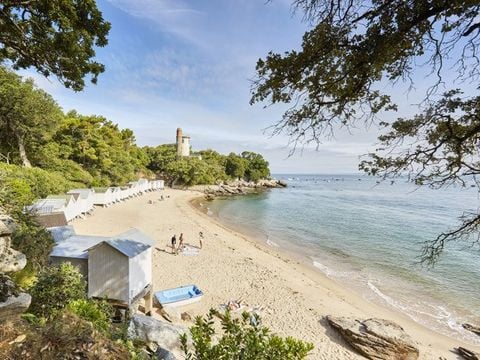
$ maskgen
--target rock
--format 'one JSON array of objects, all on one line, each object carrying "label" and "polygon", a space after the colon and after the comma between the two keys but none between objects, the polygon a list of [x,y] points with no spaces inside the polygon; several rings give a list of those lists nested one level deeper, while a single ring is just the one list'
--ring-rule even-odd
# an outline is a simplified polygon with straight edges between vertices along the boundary
[{"label": "rock", "polygon": [[378,319],[373,318],[365,320],[358,320],[353,318],[341,317],[327,316],[326,320],[334,329],[338,331],[345,341],[361,354],[369,359],[380,360],[411,360],[418,359],[419,353],[418,348],[414,345],[413,341],[398,324],[388,320]]},{"label": "rock", "polygon": [[462,347],[459,347],[455,349],[458,354],[463,358],[467,360],[480,360],[480,355]]},{"label": "rock", "polygon": [[25,293],[21,293],[17,296],[12,296],[8,298],[5,302],[0,302],[0,322],[10,319],[17,316],[27,310],[30,305],[31,301],[31,296]]},{"label": "rock", "polygon": [[280,187],[287,187],[288,185],[286,181],[282,180],[278,180],[277,183]]},{"label": "rock", "polygon": [[192,317],[189,313],[185,312],[181,313],[181,319],[184,321],[192,321]]},{"label": "rock", "polygon": [[461,325],[463,326],[463,328],[480,336],[480,326],[477,326],[466,323],[465,323]]},{"label": "rock", "polygon": [[188,332],[188,329],[184,327],[170,324],[141,314],[135,314],[130,321],[127,333],[128,338],[133,339],[139,339],[147,343],[151,342],[155,342],[160,348],[165,349],[171,352],[176,356],[181,354],[180,341],[179,339],[181,335]]},{"label": "rock", "polygon": [[167,306],[163,306],[161,310],[163,311],[166,316],[171,320],[169,321],[180,321],[181,317],[180,312],[175,307]]},{"label": "rock", "polygon": [[161,360],[177,360],[177,357],[170,351],[159,347],[155,353],[156,359]]},{"label": "rock", "polygon": [[25,255],[11,248],[11,241],[12,225],[7,225],[4,221],[0,221],[0,272],[13,272],[21,270],[26,266],[26,259]]}]

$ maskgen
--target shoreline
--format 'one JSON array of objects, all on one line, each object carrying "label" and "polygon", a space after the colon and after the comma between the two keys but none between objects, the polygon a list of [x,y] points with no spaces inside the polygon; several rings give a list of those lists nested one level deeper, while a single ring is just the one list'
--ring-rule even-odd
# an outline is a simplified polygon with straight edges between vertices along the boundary
[{"label": "shoreline", "polygon": [[[205,315],[210,308],[234,299],[243,299],[251,305],[263,305],[266,310],[261,314],[264,324],[280,336],[291,336],[314,343],[315,348],[310,359],[361,359],[340,337],[324,324],[323,317],[327,315],[344,316],[354,316],[360,319],[375,317],[392,320],[400,324],[418,345],[421,359],[430,359],[442,356],[448,359],[454,359],[458,356],[451,352],[454,347],[462,346],[478,352],[480,347],[468,344],[437,333],[413,321],[406,315],[367,301],[351,290],[342,286],[319,271],[284,253],[284,249],[272,247],[226,226],[194,207],[192,203],[203,195],[197,192],[167,189],[163,194],[170,196],[164,201],[156,201],[160,194],[150,193],[106,209],[96,209],[95,215],[83,220],[76,220],[73,224],[78,233],[97,235],[110,235],[132,227],[138,227],[157,240],[153,263],[154,291],[191,283],[199,285],[205,293],[203,301],[184,309],[194,315]],[[199,230],[204,232],[206,239],[198,256],[169,255],[166,245],[172,233],[177,233],[179,228],[186,234],[186,242],[195,242]],[[154,200],[154,205],[147,205],[149,200]],[[192,324],[183,322],[187,327]]]},{"label": "shoreline", "polygon": [[[300,247],[277,235],[271,242],[268,229],[251,229],[247,223],[241,222],[234,223],[231,217],[222,217],[218,210],[224,205],[213,206],[214,210],[207,214],[205,209],[210,209],[208,202],[200,198],[191,201],[192,207],[220,225],[246,238],[250,241],[264,247],[267,251],[272,251],[298,262],[309,269],[321,274],[341,287],[347,289],[367,302],[400,314],[419,325],[438,334],[471,346],[480,346],[480,338],[475,334],[464,329],[461,324],[471,322],[476,323],[476,321],[458,318],[459,312],[455,313],[455,309],[449,309],[451,303],[441,302],[434,298],[422,298],[425,304],[436,310],[441,311],[440,315],[448,314],[448,324],[436,322],[438,314],[425,312],[428,309],[410,308],[404,297],[399,300],[392,294],[388,294],[388,289],[392,290],[392,284],[383,284],[378,279],[384,274],[376,272],[362,273],[362,269],[358,270],[358,266],[347,262],[340,264],[327,253],[315,253],[319,249]],[[400,289],[407,290],[400,295],[415,294],[415,288],[403,279],[399,279],[402,283],[398,285]],[[220,201],[233,201],[232,197],[219,198]]]}]

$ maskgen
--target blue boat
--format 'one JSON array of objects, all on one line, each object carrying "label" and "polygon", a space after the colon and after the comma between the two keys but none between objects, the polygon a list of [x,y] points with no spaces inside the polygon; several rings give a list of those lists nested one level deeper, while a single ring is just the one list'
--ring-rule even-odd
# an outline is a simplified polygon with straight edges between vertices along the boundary
[{"label": "blue boat", "polygon": [[199,301],[203,296],[203,292],[195,285],[189,285],[185,286],[159,291],[154,294],[159,303],[163,306],[167,305],[176,307],[177,306],[181,306],[193,303]]}]

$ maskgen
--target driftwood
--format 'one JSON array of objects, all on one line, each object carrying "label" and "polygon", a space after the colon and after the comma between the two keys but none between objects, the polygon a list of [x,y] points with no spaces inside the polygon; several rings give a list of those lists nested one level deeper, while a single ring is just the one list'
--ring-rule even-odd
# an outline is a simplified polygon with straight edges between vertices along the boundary
[{"label": "driftwood", "polygon": [[475,353],[474,352],[462,347],[459,347],[455,349],[458,354],[463,358],[467,360],[480,360],[479,354]]}]

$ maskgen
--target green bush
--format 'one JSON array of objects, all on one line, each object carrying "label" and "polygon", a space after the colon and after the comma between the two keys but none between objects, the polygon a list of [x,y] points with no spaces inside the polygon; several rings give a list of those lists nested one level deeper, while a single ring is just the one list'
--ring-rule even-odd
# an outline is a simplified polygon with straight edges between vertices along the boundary
[{"label": "green bush", "polygon": [[[297,360],[304,359],[313,348],[313,345],[290,337],[284,338],[271,334],[268,328],[259,325],[260,319],[257,315],[243,314],[241,320],[232,317],[228,310],[224,315],[212,309],[206,318],[196,317],[195,325],[190,328],[193,345],[193,350],[188,349],[187,338],[185,334],[181,336],[182,349],[187,360],[229,359],[234,360],[272,360],[276,359],[289,360]],[[222,335],[215,344],[213,340],[215,335],[213,316],[220,317],[223,331]]]},{"label": "green bush", "polygon": [[71,302],[76,300],[85,299],[86,284],[82,276],[76,267],[69,263],[63,263],[57,266],[51,266],[40,272],[37,281],[30,291],[32,299],[29,311],[38,316],[42,316],[46,318],[50,318],[58,314],[59,310],[63,309]]},{"label": "green bush", "polygon": [[67,309],[81,318],[92,323],[95,328],[100,331],[105,332],[110,329],[110,319],[113,312],[113,308],[105,301],[98,301],[87,299],[80,299],[72,301],[68,304]]}]

